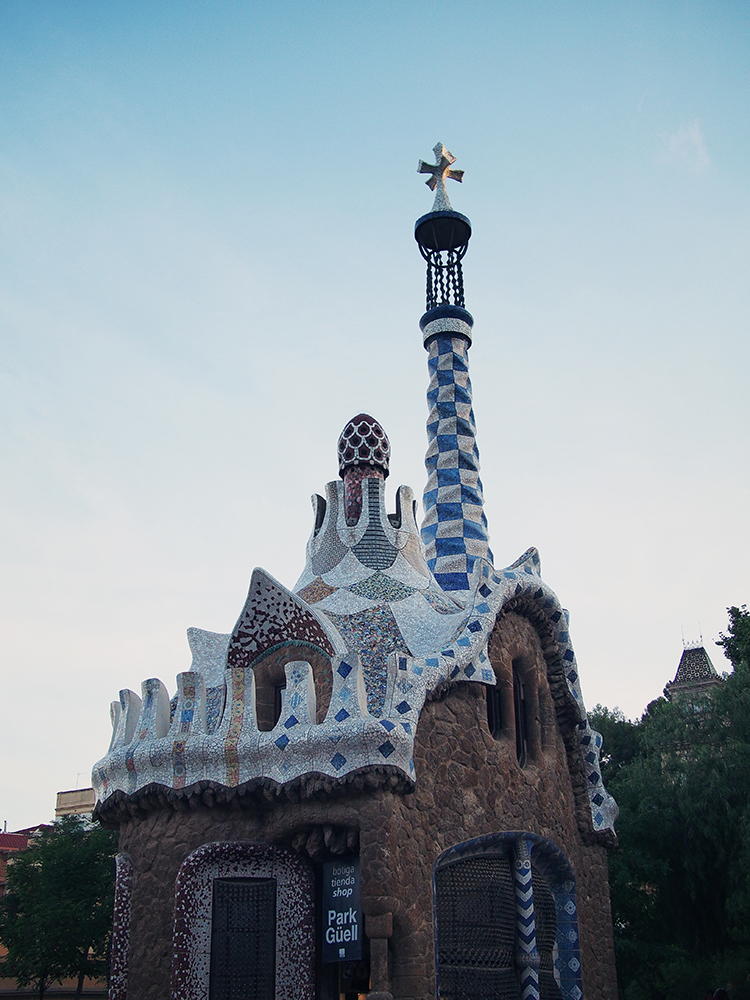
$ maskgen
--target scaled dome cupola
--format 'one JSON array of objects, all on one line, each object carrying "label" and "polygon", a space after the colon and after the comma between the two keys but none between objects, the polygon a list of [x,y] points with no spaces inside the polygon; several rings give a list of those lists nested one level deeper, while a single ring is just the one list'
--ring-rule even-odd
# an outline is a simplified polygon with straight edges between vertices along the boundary
[{"label": "scaled dome cupola", "polygon": [[389,476],[390,443],[388,437],[380,424],[368,414],[360,413],[349,421],[341,433],[338,443],[339,474],[344,481],[345,515],[347,524],[354,525],[359,519],[362,507],[362,479],[373,478],[385,479]]},{"label": "scaled dome cupola", "polygon": [[390,444],[388,437],[380,424],[368,414],[360,413],[349,421],[341,433],[338,443],[339,473],[344,479],[346,470],[353,467],[366,466],[376,468],[382,472],[383,478],[387,478],[389,474]]}]

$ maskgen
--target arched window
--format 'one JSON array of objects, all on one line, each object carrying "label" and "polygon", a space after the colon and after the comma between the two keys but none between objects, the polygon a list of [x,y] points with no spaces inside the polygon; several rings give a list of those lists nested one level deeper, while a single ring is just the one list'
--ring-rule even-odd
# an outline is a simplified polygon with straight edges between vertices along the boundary
[{"label": "arched window", "polygon": [[284,677],[284,680],[274,685],[274,699],[272,723],[269,729],[275,727],[281,715],[284,705],[284,700],[286,689],[286,681]]},{"label": "arched window", "polygon": [[514,747],[519,765],[523,767],[531,760],[536,759],[540,752],[542,739],[538,703],[539,694],[534,665],[524,656],[517,656],[510,662],[495,664],[496,685],[486,687],[487,724],[491,735],[498,740],[505,739]]},{"label": "arched window", "polygon": [[254,667],[256,686],[256,714],[259,731],[269,731],[273,729],[279,719],[283,705],[283,695],[286,687],[285,666],[284,660],[278,657],[269,658]]},{"label": "arched window", "polygon": [[522,994],[528,1000],[578,1000],[582,997],[574,878],[568,861],[554,844],[530,833],[503,833],[484,836],[452,848],[439,857],[434,874],[435,910],[435,949],[440,1000],[519,1000]]},{"label": "arched window", "polygon": [[511,612],[499,619],[492,633],[488,647],[489,656],[496,679],[496,685],[487,688],[487,721],[489,731],[494,738],[504,743],[503,752],[509,756],[514,752],[520,768],[536,764],[554,743],[553,736],[556,721],[550,693],[546,662],[539,635],[530,621],[519,614]]},{"label": "arched window", "polygon": [[255,681],[256,716],[259,731],[271,731],[278,721],[283,707],[286,685],[285,666],[292,661],[304,661],[309,663],[312,669],[316,700],[315,721],[319,723],[324,720],[329,706],[332,688],[332,677],[330,659],[315,647],[292,643],[271,649],[252,665]]}]

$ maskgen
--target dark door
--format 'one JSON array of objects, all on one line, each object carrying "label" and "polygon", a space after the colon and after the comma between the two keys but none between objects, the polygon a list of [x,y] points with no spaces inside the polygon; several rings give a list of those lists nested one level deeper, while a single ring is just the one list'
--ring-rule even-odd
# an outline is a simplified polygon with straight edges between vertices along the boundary
[{"label": "dark door", "polygon": [[210,985],[209,1000],[275,1000],[276,904],[276,880],[272,878],[263,879],[239,878],[214,880],[213,891]]}]

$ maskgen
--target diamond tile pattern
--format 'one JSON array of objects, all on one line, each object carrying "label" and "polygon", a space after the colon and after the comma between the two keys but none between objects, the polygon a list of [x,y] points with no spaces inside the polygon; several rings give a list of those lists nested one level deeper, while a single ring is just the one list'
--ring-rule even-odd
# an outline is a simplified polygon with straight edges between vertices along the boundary
[{"label": "diamond tile pattern", "polygon": [[434,337],[427,343],[430,380],[427,395],[429,411],[427,426],[428,446],[425,462],[428,474],[423,500],[426,514],[422,526],[422,536],[429,566],[444,591],[468,591],[470,577],[477,557],[492,561],[486,519],[483,510],[483,494],[479,471],[479,454],[476,442],[476,428],[472,405],[472,392],[468,368],[468,340],[445,333]]},{"label": "diamond tile pattern", "polygon": [[[211,781],[233,787],[260,777],[283,785],[309,772],[339,778],[359,768],[384,764],[414,781],[414,735],[425,699],[444,682],[490,683],[495,679],[486,654],[492,625],[509,600],[524,599],[546,623],[580,717],[577,734],[589,788],[594,830],[612,829],[618,808],[602,784],[599,763],[601,739],[587,723],[567,616],[553,592],[542,582],[539,554],[532,548],[499,574],[492,568],[485,520],[465,338],[441,331],[428,340],[430,381],[427,466],[426,515],[421,534],[415,520],[413,492],[406,486],[398,489],[395,514],[386,514],[384,479],[366,475],[361,478],[361,509],[357,523],[346,523],[343,482],[328,483],[325,498],[314,498],[315,521],[297,594],[288,590],[262,570],[254,570],[248,596],[233,632],[227,636],[190,629],[195,669],[181,676],[173,699],[158,679],[145,680],[141,697],[124,690],[115,708],[111,749],[94,768],[93,780],[99,800],[121,791],[128,795],[150,784],[170,788]],[[255,713],[255,689],[272,657],[285,665],[287,683],[281,717],[272,731],[259,730]],[[331,687],[326,719],[319,722],[311,663]]]}]

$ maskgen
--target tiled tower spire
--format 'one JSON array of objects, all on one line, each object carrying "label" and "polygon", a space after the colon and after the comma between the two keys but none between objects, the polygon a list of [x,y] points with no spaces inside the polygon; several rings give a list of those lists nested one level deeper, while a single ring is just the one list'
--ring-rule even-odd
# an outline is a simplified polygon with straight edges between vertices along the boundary
[{"label": "tiled tower spire", "polygon": [[436,164],[419,163],[419,172],[432,174],[426,183],[436,192],[433,210],[417,221],[414,234],[427,265],[427,309],[420,322],[428,358],[430,381],[427,396],[429,411],[427,424],[428,446],[425,462],[429,478],[424,493],[425,518],[421,530],[430,569],[444,591],[468,591],[468,580],[477,557],[492,560],[483,500],[467,353],[472,339],[473,318],[465,308],[461,262],[467,250],[472,228],[468,218],[452,210],[445,188],[445,177],[461,181],[464,172],[450,169],[455,159],[441,143],[435,147]]}]

